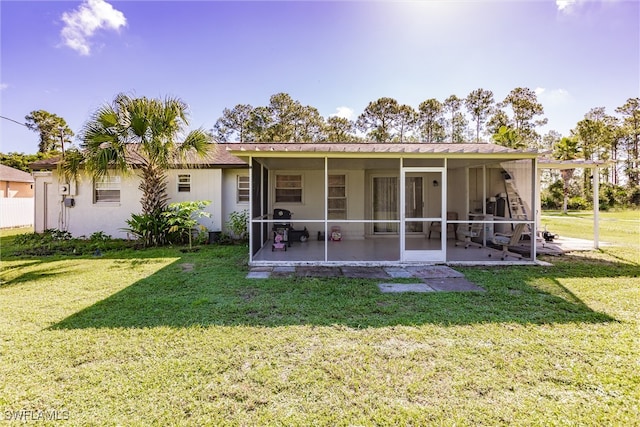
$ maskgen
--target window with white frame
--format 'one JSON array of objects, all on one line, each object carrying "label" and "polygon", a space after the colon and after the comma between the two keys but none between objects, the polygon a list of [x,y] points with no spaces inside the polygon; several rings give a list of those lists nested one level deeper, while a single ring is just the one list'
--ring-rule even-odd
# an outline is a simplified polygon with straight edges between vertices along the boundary
[{"label": "window with white frame", "polygon": [[117,176],[105,176],[94,180],[94,203],[115,203],[120,202],[121,178]]},{"label": "window with white frame", "polygon": [[178,192],[190,192],[191,190],[191,175],[189,174],[179,174],[178,177]]},{"label": "window with white frame", "polygon": [[275,203],[302,203],[302,175],[276,175],[275,190]]},{"label": "window with white frame", "polygon": [[237,175],[237,203],[248,203],[250,194],[249,177],[248,175]]},{"label": "window with white frame", "polygon": [[347,219],[346,175],[328,175],[328,219]]}]

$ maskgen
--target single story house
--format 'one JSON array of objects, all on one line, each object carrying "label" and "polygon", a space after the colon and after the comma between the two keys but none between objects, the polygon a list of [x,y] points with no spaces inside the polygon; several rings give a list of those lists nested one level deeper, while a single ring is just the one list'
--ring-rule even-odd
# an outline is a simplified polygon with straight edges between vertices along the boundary
[{"label": "single story house", "polygon": [[4,165],[0,165],[0,198],[32,198],[34,195],[33,187],[34,181],[33,177],[27,172]]},{"label": "single story house", "polygon": [[[36,193],[34,227],[36,232],[54,228],[68,231],[74,236],[89,236],[98,230],[115,238],[130,238],[125,229],[132,213],[140,213],[142,192],[138,187],[141,179],[134,166],[132,174],[114,174],[97,181],[82,173],[75,182],[66,182],[57,169],[61,158],[52,158],[34,162],[31,166],[35,180]],[[228,153],[224,148],[213,145],[205,157],[188,156],[185,164],[174,164],[167,174],[167,192],[170,202],[205,200],[212,201],[205,209],[212,217],[199,220],[209,231],[221,231],[231,212],[249,209],[249,173],[247,163]]]},{"label": "single story house", "polygon": [[[246,209],[250,212],[250,265],[390,265],[418,263],[536,262],[535,238],[538,210],[537,179],[538,152],[530,150],[515,150],[492,144],[351,143],[233,143],[214,145],[204,159],[191,158],[185,165],[175,165],[168,173],[170,201],[210,200],[211,221],[203,224],[211,230],[222,230],[230,212]],[[125,237],[126,220],[140,209],[139,175],[115,176],[96,182],[86,175],[73,183],[62,182],[56,169],[56,161],[43,161],[32,164],[36,183],[36,231],[54,227],[68,230],[74,235],[88,235],[98,230],[116,237]],[[496,234],[512,235],[517,229],[520,253],[503,252],[512,246],[493,242]],[[286,245],[273,245],[276,239],[286,241]]]},{"label": "single story house", "polygon": [[0,165],[0,228],[7,228],[29,226],[33,224],[34,201],[34,180],[30,173],[4,165]]}]

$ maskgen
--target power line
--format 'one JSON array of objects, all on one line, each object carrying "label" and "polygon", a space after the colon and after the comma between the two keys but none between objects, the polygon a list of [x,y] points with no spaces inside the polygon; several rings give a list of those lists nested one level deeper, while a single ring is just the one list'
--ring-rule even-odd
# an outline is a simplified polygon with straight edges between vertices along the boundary
[{"label": "power line", "polygon": [[29,128],[29,126],[24,123],[20,122],[10,118],[3,116],[0,115],[0,118],[7,120],[8,120],[15,123],[26,127]]}]

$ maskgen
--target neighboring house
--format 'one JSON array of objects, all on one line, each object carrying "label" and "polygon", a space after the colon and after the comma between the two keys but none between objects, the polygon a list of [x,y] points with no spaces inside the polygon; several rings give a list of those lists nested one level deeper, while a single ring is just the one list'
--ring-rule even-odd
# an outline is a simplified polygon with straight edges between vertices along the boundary
[{"label": "neighboring house", "polygon": [[0,198],[33,198],[34,194],[33,186],[34,180],[32,176],[27,172],[4,165],[0,165]]},{"label": "neighboring house", "polygon": [[[141,213],[140,199],[143,193],[138,189],[140,178],[135,169],[127,175],[113,173],[99,181],[82,172],[76,182],[64,182],[57,170],[59,158],[37,161],[30,166],[34,171],[36,195],[34,228],[37,233],[50,228],[66,229],[74,236],[89,236],[98,230],[117,238],[131,237],[123,230],[127,227],[126,220],[131,219],[131,213]],[[212,202],[205,209],[212,217],[199,220],[209,231],[222,231],[230,213],[249,208],[248,175],[247,164],[236,157],[229,155],[225,149],[218,149],[213,145],[205,158],[189,157],[185,165],[175,164],[167,173],[168,182],[167,191],[169,202],[208,200]]]},{"label": "neighboring house", "polygon": [[[213,217],[203,224],[210,230],[223,230],[230,212],[248,209],[250,213],[250,265],[327,265],[338,264],[369,265],[391,265],[411,263],[500,262],[500,251],[488,247],[495,233],[511,233],[519,223],[526,224],[528,236],[536,235],[537,207],[537,152],[514,150],[492,144],[406,144],[350,143],[346,144],[260,143],[216,144],[205,159],[190,159],[187,165],[175,165],[168,173],[168,193],[170,201],[212,200],[207,209]],[[76,236],[102,231],[115,237],[126,237],[126,220],[140,209],[139,177],[114,175],[97,182],[84,174],[77,183],[60,182],[54,159],[33,163],[36,179],[36,231],[52,228],[66,229]],[[535,239],[530,239],[523,244],[528,251],[522,259],[508,256],[507,261],[535,262]],[[287,251],[273,249],[274,232],[283,233],[283,222],[288,239]],[[473,246],[455,244],[471,226],[479,232],[467,239]],[[289,221],[273,215],[275,209],[293,213]],[[304,242],[292,241],[307,233],[295,233],[306,228],[310,238]]]},{"label": "neighboring house", "polygon": [[34,179],[29,173],[4,165],[0,165],[0,195],[1,203],[0,228],[19,227],[32,225],[34,217]]}]

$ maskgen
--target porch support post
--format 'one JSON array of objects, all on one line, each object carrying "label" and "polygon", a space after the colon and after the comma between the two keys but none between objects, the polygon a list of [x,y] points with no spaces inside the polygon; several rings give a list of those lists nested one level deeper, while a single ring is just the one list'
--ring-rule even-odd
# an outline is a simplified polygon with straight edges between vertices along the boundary
[{"label": "porch support post", "polygon": [[593,238],[594,249],[599,249],[599,166],[595,166],[593,174],[593,196],[594,218],[594,240]]},{"label": "porch support post", "polygon": [[405,199],[406,193],[405,184],[405,175],[404,162],[402,156],[399,161],[400,173],[400,195],[399,216],[400,220],[399,229],[400,256],[401,263],[405,260]]},{"label": "porch support post", "polygon": [[[249,224],[249,263],[251,264],[253,260],[253,237],[252,233],[254,229],[253,224],[253,217],[254,219],[253,210],[253,184],[254,186],[253,177],[253,156],[249,156],[248,162],[249,168]],[[262,233],[262,223],[261,225],[261,235]]]},{"label": "porch support post", "polygon": [[328,229],[328,158],[326,155],[324,158],[324,216],[323,214],[324,222],[324,234],[325,238],[323,243],[324,245],[324,261],[328,263],[328,236],[329,238]]},{"label": "porch support post", "polygon": [[537,158],[531,159],[531,168],[532,166],[531,177],[532,182],[531,191],[531,208],[532,214],[531,235],[531,260],[535,261],[537,257],[537,237],[539,205],[539,174],[537,166]]}]

